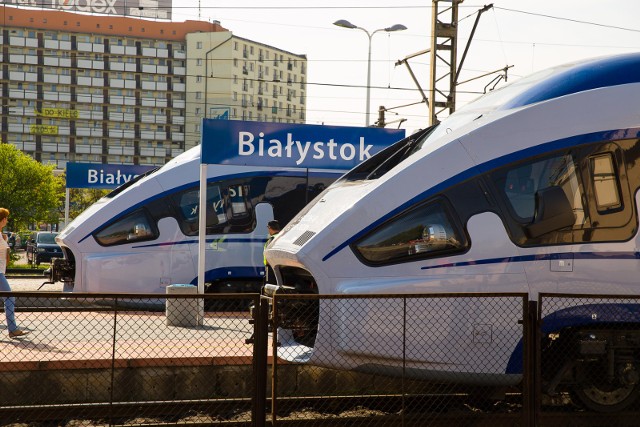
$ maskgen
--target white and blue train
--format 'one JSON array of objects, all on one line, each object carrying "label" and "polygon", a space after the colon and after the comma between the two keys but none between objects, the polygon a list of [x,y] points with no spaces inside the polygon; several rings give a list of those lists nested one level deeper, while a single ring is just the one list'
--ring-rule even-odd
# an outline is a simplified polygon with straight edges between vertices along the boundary
[{"label": "white and blue train", "polygon": [[[113,293],[165,293],[166,287],[172,284],[197,284],[200,146],[178,156],[162,167],[122,185],[79,215],[57,236],[65,258],[54,261],[51,271],[51,282],[64,281],[64,290],[70,292]],[[217,165],[209,168],[207,183],[206,292],[259,292],[264,276],[263,247],[267,237],[266,223],[275,218],[285,223],[326,187],[341,175],[338,171]]]},{"label": "white and blue train", "polygon": [[[279,283],[264,289],[268,295],[307,293],[324,295],[478,293],[527,293],[533,301],[542,293],[609,295],[638,295],[640,287],[638,216],[640,177],[640,54],[629,54],[570,63],[534,74],[477,99],[436,125],[387,148],[344,175],[295,217],[265,252]],[[305,310],[283,298],[277,308],[280,323],[278,355],[288,360],[354,370],[371,363],[392,367],[418,367],[437,379],[453,373],[456,379],[491,384],[517,384],[522,378],[520,313],[510,316],[476,300],[473,320],[455,317],[456,310],[426,313],[412,320],[415,333],[406,338],[411,343],[404,360],[390,350],[399,338],[389,333],[390,312],[381,313],[379,304],[356,312],[323,304]],[[546,373],[549,388],[568,383],[585,405],[603,411],[617,410],[634,402],[640,391],[640,304],[626,304],[622,310],[604,311],[611,303],[575,308],[561,306],[543,319],[545,338],[559,341],[570,328],[578,341]],[[431,316],[437,316],[455,342],[446,342],[425,331]],[[488,338],[478,344],[471,327],[456,335],[455,329],[474,322],[485,326]],[[575,375],[579,364],[589,363],[587,375]],[[346,332],[355,330],[351,340],[345,339]],[[580,338],[582,330],[589,330],[588,336]]]}]

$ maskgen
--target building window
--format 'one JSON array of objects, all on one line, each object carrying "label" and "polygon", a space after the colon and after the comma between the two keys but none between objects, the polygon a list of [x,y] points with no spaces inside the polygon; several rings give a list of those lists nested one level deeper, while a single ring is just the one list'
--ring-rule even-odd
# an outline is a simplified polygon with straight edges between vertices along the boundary
[{"label": "building window", "polygon": [[202,49],[203,48],[203,44],[202,41],[198,41],[196,44],[196,48],[198,49]]},{"label": "building window", "polygon": [[198,99],[202,99],[202,92],[196,92],[195,96],[197,100]]}]

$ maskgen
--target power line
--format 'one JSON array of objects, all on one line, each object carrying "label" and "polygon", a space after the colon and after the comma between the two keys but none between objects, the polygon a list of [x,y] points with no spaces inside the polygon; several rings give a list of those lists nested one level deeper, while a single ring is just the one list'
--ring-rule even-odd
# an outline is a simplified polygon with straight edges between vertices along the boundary
[{"label": "power line", "polygon": [[640,32],[640,29],[629,28],[612,25],[598,23],[589,21],[579,20],[571,18],[562,17],[539,13],[507,8],[501,7],[496,7],[494,8],[510,12],[518,13],[533,16],[537,16],[546,18],[551,19],[564,21],[582,24],[595,26],[605,28],[614,29],[633,32]]}]

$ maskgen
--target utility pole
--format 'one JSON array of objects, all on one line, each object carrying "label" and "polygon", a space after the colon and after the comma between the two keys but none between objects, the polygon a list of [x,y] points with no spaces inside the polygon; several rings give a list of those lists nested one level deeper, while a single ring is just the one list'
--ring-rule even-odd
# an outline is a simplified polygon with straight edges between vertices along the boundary
[{"label": "utility pole", "polygon": [[[513,66],[507,66],[461,82],[459,80],[460,75],[459,71],[462,67],[480,19],[481,14],[492,8],[493,4],[486,5],[479,10],[472,30],[459,64],[457,58],[458,24],[458,7],[464,0],[432,0],[432,35],[430,48],[414,53],[396,62],[395,66],[405,64],[423,99],[415,104],[426,104],[429,112],[429,126],[439,123],[438,115],[446,111],[448,116],[456,110],[456,86],[497,73],[502,73],[493,79],[485,88],[485,93],[490,85],[490,91],[501,81],[507,79],[507,70]],[[430,70],[429,89],[425,92],[408,62],[411,58],[428,53],[430,57]]]},{"label": "utility pole", "polygon": [[442,111],[449,110],[449,114],[455,112],[457,66],[458,6],[464,0],[432,0],[433,9],[432,14],[432,33],[430,53],[430,80],[429,89],[430,93],[429,114],[429,126],[438,123],[437,115]]},{"label": "utility pole", "polygon": [[384,128],[386,126],[385,119],[385,112],[386,110],[384,106],[379,106],[378,113],[378,119],[376,123],[375,124],[376,127]]}]

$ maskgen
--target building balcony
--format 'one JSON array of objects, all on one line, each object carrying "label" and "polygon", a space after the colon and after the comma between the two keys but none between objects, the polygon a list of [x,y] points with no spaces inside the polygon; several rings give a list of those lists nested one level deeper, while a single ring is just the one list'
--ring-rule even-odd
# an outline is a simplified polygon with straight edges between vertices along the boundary
[{"label": "building balcony", "polygon": [[32,152],[36,150],[36,143],[34,142],[24,141],[26,142],[12,142],[11,144],[19,150],[21,151],[28,152]]},{"label": "building balcony", "polygon": [[42,151],[45,152],[59,152],[68,153],[70,152],[70,148],[68,143],[62,143],[58,144],[54,143],[43,143],[42,146]]},{"label": "building balcony", "polygon": [[128,139],[126,138],[133,139],[135,134],[134,130],[128,129],[117,129],[111,128],[109,129],[108,130],[108,137],[113,138]]},{"label": "building balcony", "polygon": [[144,156],[165,157],[167,153],[167,149],[163,147],[154,148],[150,147],[143,147],[145,148],[140,148],[140,156]]},{"label": "building balcony", "polygon": [[118,55],[124,55],[125,53],[125,46],[114,45],[110,45],[110,53]]},{"label": "building balcony", "polygon": [[79,136],[101,137],[103,136],[103,132],[101,127],[99,128],[85,128],[77,127],[76,130],[76,135]]},{"label": "building balcony", "polygon": [[149,123],[166,124],[167,120],[166,116],[158,115],[142,115],[140,121],[143,123]]},{"label": "building balcony", "polygon": [[103,112],[101,111],[91,111],[84,109],[82,109],[78,111],[78,119],[87,120],[102,120],[103,118]]},{"label": "building balcony", "polygon": [[156,132],[152,130],[142,130],[140,133],[140,138],[146,140],[155,140],[156,138]]}]

